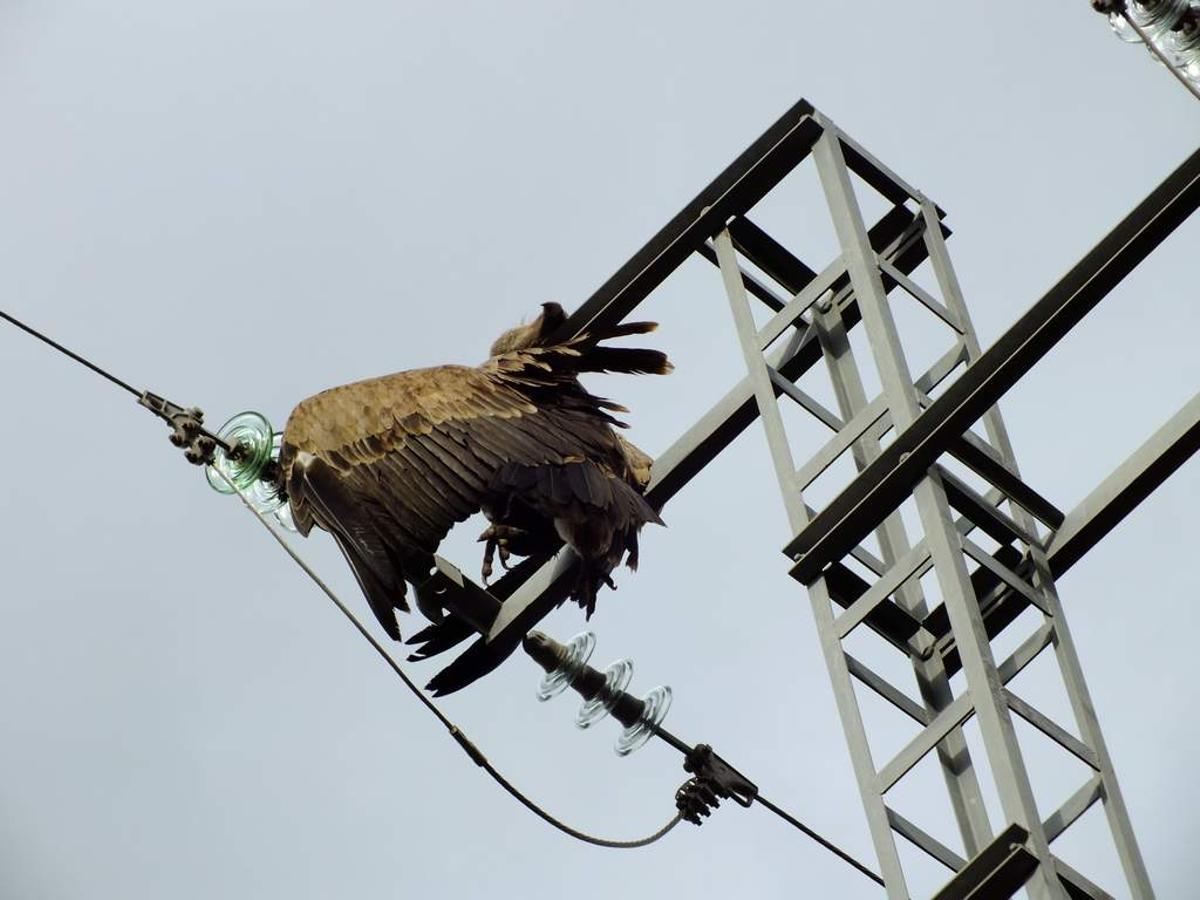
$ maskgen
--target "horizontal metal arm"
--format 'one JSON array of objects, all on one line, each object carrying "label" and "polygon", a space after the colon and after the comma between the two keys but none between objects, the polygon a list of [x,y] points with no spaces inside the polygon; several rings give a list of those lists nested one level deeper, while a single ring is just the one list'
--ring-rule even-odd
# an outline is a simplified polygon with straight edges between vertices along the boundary
[{"label": "horizontal metal arm", "polygon": [[784,551],[797,562],[791,574],[803,583],[811,583],[825,566],[842,557],[870,531],[882,516],[897,508],[938,457],[980,417],[1161,242],[1200,205],[1200,149],[1173,172],[989,348],[977,360],[788,544]]},{"label": "horizontal metal arm", "polygon": [[1055,576],[1067,570],[1107,534],[1200,448],[1200,392],[1160,428],[1067,515],[1062,526],[1053,537],[1048,549],[1048,561]]}]

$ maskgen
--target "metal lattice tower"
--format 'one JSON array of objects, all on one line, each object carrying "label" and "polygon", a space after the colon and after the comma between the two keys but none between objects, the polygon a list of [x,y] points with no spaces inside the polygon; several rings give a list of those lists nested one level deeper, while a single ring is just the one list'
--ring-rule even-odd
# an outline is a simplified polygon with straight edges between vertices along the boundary
[{"label": "metal lattice tower", "polygon": [[[994,841],[975,768],[986,764],[994,778],[1006,818],[1027,833],[1024,875],[1036,864],[1027,888],[1034,897],[1065,897],[1060,877],[1076,895],[1105,896],[1089,879],[1053,856],[1049,843],[1100,798],[1134,897],[1150,897],[1151,889],[1047,561],[1046,550],[1064,516],[1022,481],[998,408],[984,413],[986,441],[967,430],[948,451],[990,485],[985,495],[936,461],[909,490],[919,516],[919,528],[909,528],[899,510],[881,506],[871,524],[881,555],[859,545],[844,553],[794,549],[794,576],[806,584],[871,833],[890,898],[910,896],[895,841],[898,834],[957,871],[966,861],[888,806],[886,794],[927,754],[936,750],[964,846],[972,858]],[[959,365],[976,363],[982,354],[948,256],[936,205],[889,172],[890,183],[919,210],[918,226],[944,305],[872,247],[846,162],[846,147],[865,155],[829,121],[819,118],[823,130],[812,151],[842,253],[761,329],[756,327],[739,257],[761,266],[753,248],[740,246],[728,226],[715,237],[715,249],[792,532],[803,537],[813,518],[802,492],[842,454],[850,452],[859,472],[880,458],[882,435],[907,431],[931,403],[930,395]],[[1043,821],[1012,723],[1018,715],[1084,762],[1094,774],[1065,803]],[[831,411],[779,374],[763,351],[807,312],[811,316],[799,339],[818,343],[839,407]],[[912,374],[890,305],[894,291],[906,292],[944,325],[952,339],[946,354],[925,373]],[[1082,739],[1022,699],[1007,685],[1029,662],[1052,646]],[[917,722],[921,729],[899,753],[885,762],[874,759],[853,682],[861,682]],[[844,640],[867,621],[898,650],[910,658],[922,703],[847,653]],[[983,610],[1010,590],[1041,611],[1042,625],[1009,657],[996,659]],[[795,402],[833,430],[830,441],[798,469],[778,404]],[[856,303],[883,391],[869,399],[844,319],[849,302]],[[978,719],[987,759],[973,759],[961,727],[972,715]],[[920,579],[932,571],[944,603],[934,618]],[[961,667],[966,688],[955,697],[949,679]],[[851,555],[874,579],[865,581],[844,563]],[[986,550],[972,539],[981,531],[999,547]],[[850,288],[833,296],[829,286],[845,275]]]},{"label": "metal lattice tower", "polygon": [[[786,551],[794,578],[806,585],[888,897],[910,896],[896,837],[905,839],[955,873],[936,899],[1009,897],[1024,885],[1033,898],[1110,896],[1053,854],[1051,843],[1100,801],[1133,897],[1153,895],[1054,582],[1200,447],[1200,393],[1066,516],[1021,478],[996,401],[1200,205],[1200,150],[1190,156],[985,351],[979,346],[946,247],[944,213],[802,100],[777,121],[593,294],[564,325],[562,336],[621,321],[646,301],[687,260],[699,257],[720,270],[748,374],[655,460],[647,501],[660,509],[753,422],[761,418],[792,533]],[[528,558],[485,591],[441,559],[437,586],[452,617],[424,634],[416,658],[433,657],[477,632],[480,638],[434,678],[429,687],[440,693],[457,690],[501,663],[535,624],[568,595],[573,581],[574,556],[566,549],[551,558]],[[838,242],[836,258],[819,272],[749,218],[755,206],[811,155]],[[890,807],[886,796],[928,754],[936,754],[966,859]],[[1031,783],[1013,719],[1023,720],[1084,764],[1090,774],[1058,809],[1045,809]],[[1075,719],[1073,731],[1013,692],[1013,678],[1043,653],[1057,667]],[[895,302],[917,303],[943,329],[948,347],[926,372],[913,373],[892,311]],[[855,684],[883,698],[917,725],[912,739],[890,760],[875,760]],[[909,661],[920,700],[846,652],[845,640],[859,628],[870,629]],[[796,404],[832,431],[828,441],[798,467],[781,404]],[[857,473],[818,513],[807,504],[803,492],[845,454]],[[1008,655],[998,656],[994,641],[1028,609],[1041,619],[1035,630]],[[823,366],[838,407],[831,410],[800,387],[800,378]],[[994,833],[981,792],[980,772],[994,783],[1007,826]],[[883,196],[890,208],[868,225],[854,184]],[[976,719],[985,752],[972,756],[962,728]],[[936,285],[921,287],[913,272],[928,260]],[[856,356],[849,335],[861,325],[869,350]],[[758,302],[772,313],[760,328],[752,312]],[[874,398],[866,393],[872,368],[882,389]],[[956,694],[951,679],[961,672],[966,688]]]}]

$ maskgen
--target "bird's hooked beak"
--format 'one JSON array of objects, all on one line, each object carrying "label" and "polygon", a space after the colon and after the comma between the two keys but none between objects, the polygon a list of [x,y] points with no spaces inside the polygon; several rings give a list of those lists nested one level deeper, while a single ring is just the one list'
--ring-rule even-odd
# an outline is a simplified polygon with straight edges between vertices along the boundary
[{"label": "bird's hooked beak", "polygon": [[559,303],[551,301],[540,304],[543,310],[538,321],[538,343],[542,342],[556,331],[565,323],[567,316],[563,308]]}]

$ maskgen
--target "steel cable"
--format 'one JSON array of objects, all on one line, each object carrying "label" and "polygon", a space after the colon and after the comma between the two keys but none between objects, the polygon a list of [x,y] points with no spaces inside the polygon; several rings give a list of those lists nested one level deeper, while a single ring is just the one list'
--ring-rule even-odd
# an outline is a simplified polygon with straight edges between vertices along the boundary
[{"label": "steel cable", "polygon": [[753,799],[777,816],[790,824],[850,865],[880,885],[886,887],[884,880],[877,874],[865,865],[770,801],[759,794]]},{"label": "steel cable", "polygon": [[80,355],[70,350],[0,309],[0,317],[79,363],[105,378],[114,384],[140,398],[143,393]]}]

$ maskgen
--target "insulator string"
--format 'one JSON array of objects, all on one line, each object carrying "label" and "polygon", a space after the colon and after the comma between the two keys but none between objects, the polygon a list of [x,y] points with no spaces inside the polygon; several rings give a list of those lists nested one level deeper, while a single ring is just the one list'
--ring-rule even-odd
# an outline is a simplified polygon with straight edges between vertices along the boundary
[{"label": "insulator string", "polygon": [[1174,64],[1139,24],[1134,19],[1129,13],[1126,5],[1122,3],[1120,14],[1151,52],[1186,89],[1196,98],[1200,100],[1200,88],[1192,84],[1190,80],[1179,71]]},{"label": "insulator string", "polygon": [[[709,745],[692,746],[663,727],[659,718],[647,728],[648,733],[659,738],[685,757],[684,769],[695,775],[676,795],[677,806],[684,818],[697,825],[718,805],[720,799],[734,798],[739,805],[749,807],[755,801],[833,854],[882,886],[887,886],[881,877],[850,854],[763,796],[755,785],[718,757]],[[576,722],[578,727],[588,727],[597,720],[593,712],[601,702],[606,714],[634,698],[625,691],[632,668],[632,660],[617,660],[603,674],[588,664],[596,642],[592,632],[582,632],[564,646],[538,632],[532,632],[526,645],[527,654],[548,670],[537,695],[540,700],[548,700],[570,686],[586,698]],[[720,767],[711,766],[711,759],[721,760]],[[595,690],[599,678],[604,678],[604,686]],[[623,755],[618,742],[617,754]]]}]

